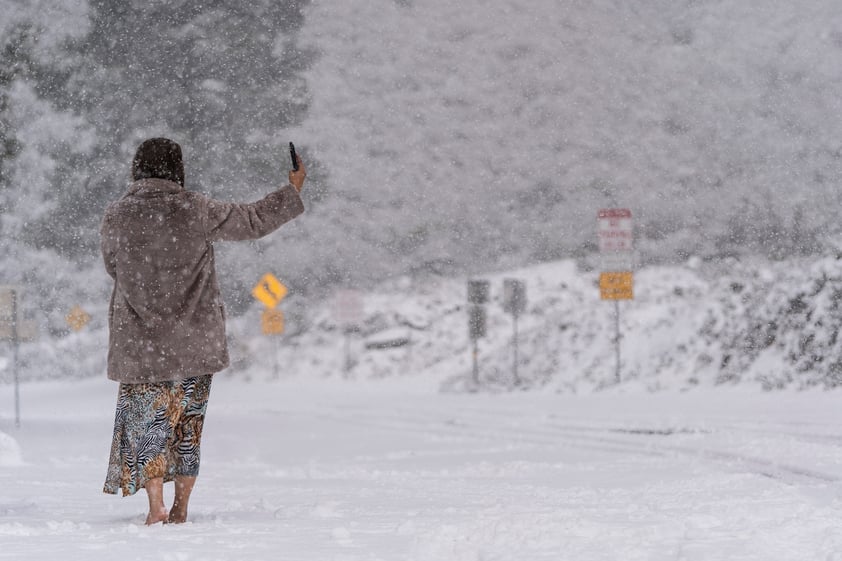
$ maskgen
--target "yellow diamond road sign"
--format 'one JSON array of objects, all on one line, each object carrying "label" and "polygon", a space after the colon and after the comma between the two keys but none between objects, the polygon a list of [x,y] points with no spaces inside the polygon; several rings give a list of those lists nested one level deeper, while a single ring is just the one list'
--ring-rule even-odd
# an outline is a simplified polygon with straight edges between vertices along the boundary
[{"label": "yellow diamond road sign", "polygon": [[69,312],[65,319],[69,326],[75,331],[80,331],[90,321],[91,317],[88,313],[84,311],[81,307],[77,305]]},{"label": "yellow diamond road sign", "polygon": [[287,294],[288,290],[273,274],[267,272],[260,280],[256,286],[252,289],[252,295],[270,309],[274,309]]}]

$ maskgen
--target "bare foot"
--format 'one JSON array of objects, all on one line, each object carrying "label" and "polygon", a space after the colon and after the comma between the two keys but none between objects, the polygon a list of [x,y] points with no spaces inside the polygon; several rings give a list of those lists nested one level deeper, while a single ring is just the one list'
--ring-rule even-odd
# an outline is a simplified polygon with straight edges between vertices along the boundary
[{"label": "bare foot", "polygon": [[168,518],[168,512],[163,501],[163,478],[159,477],[148,480],[145,485],[147,493],[149,505],[149,509],[146,521],[146,525],[152,525],[161,522],[166,522]]},{"label": "bare foot", "polygon": [[154,512],[150,511],[147,516],[145,524],[148,525],[153,525],[157,523],[162,522],[167,523],[169,516],[169,514],[165,507]]},{"label": "bare foot", "polygon": [[189,499],[196,480],[196,476],[175,476],[175,497],[169,515],[168,522],[177,524],[186,522]]},{"label": "bare foot", "polygon": [[187,519],[187,512],[175,507],[170,511],[168,518],[168,523],[176,524],[185,523]]}]

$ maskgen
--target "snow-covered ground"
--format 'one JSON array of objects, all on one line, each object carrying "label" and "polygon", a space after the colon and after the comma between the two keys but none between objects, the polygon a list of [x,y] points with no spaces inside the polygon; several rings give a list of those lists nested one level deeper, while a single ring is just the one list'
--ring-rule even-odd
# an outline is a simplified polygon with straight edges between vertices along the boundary
[{"label": "snow-covered ground", "polygon": [[583,396],[528,392],[505,394],[441,394],[429,380],[401,378],[374,382],[294,379],[265,384],[220,377],[215,381],[205,430],[202,472],[192,500],[191,522],[178,526],[144,527],[145,495],[123,498],[100,494],[107,458],[116,385],[103,379],[27,383],[22,386],[22,427],[14,428],[12,386],[0,386],[0,559],[169,560],[432,561],[591,560],[842,560],[842,441],[837,430],[842,420],[838,391],[764,392],[742,389],[699,389],[689,392],[643,393],[620,388]]}]

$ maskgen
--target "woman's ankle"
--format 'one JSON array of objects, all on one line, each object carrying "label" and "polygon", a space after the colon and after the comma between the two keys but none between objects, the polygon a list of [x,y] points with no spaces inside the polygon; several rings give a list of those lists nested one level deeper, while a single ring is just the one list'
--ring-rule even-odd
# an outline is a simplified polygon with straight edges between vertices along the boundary
[{"label": "woman's ankle", "polygon": [[162,522],[166,523],[169,518],[169,513],[165,507],[161,507],[160,509],[150,510],[147,516],[145,524],[148,525],[153,525]]}]

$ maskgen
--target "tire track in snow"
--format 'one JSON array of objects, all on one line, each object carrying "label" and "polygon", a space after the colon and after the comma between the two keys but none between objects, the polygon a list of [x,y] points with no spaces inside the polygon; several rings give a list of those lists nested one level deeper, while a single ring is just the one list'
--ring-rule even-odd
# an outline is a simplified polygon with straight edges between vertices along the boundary
[{"label": "tire track in snow", "polygon": [[[437,410],[407,409],[380,412],[362,408],[344,407],[338,411],[334,410],[315,413],[320,417],[334,421],[387,431],[395,431],[440,439],[455,438],[492,442],[556,448],[568,446],[620,455],[632,455],[648,457],[666,457],[701,458],[715,463],[739,466],[746,471],[793,485],[800,483],[833,483],[842,481],[842,477],[789,463],[779,462],[752,455],[708,448],[658,442],[654,440],[682,433],[694,433],[694,429],[646,429],[605,425],[600,426],[552,422],[536,427],[534,420],[521,418],[515,421],[534,421],[529,424],[521,422],[501,426],[500,418],[505,412],[483,409],[461,409],[457,415],[436,416]],[[753,431],[779,435],[773,429]],[[806,435],[820,437],[824,435]]]}]

